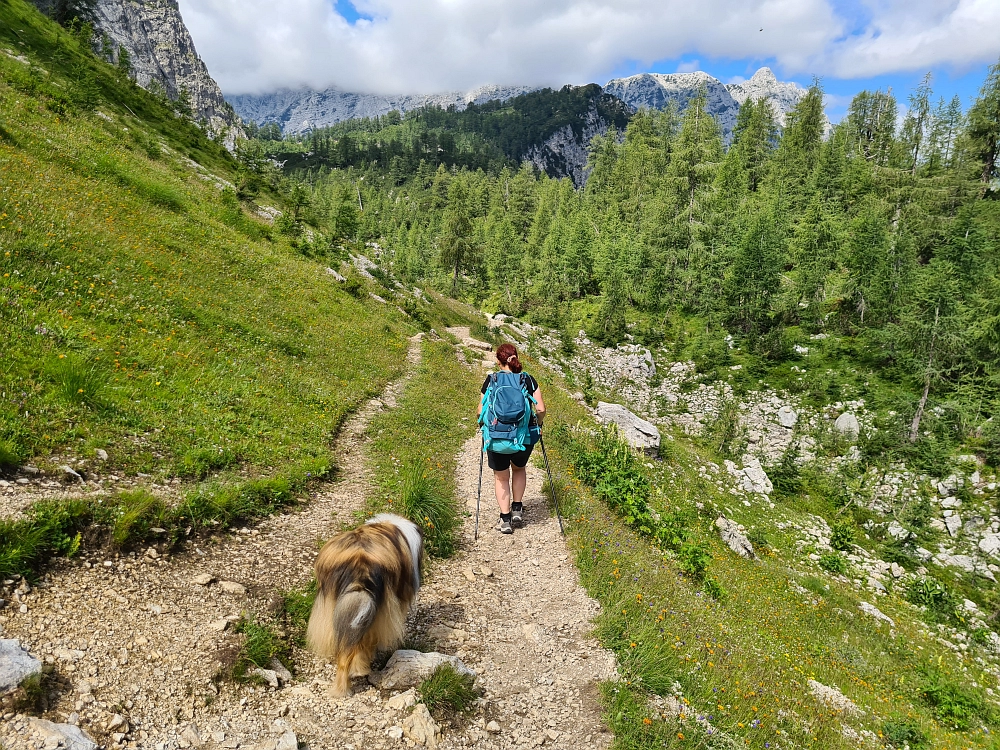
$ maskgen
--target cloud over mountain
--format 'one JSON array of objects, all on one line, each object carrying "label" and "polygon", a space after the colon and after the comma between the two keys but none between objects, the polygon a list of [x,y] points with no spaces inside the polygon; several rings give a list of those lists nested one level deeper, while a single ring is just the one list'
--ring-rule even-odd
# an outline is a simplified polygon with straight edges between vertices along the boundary
[{"label": "cloud over mountain", "polygon": [[813,72],[847,78],[954,63],[959,65],[992,61],[1000,52],[1000,37],[989,32],[1000,27],[1000,4],[993,0],[866,0],[841,7],[831,0],[555,0],[356,0],[353,6],[362,17],[351,23],[338,13],[332,0],[180,0],[180,8],[203,57],[227,94],[254,93],[304,85],[319,89],[334,84],[345,89],[389,94],[469,89],[485,83],[541,85],[603,81],[624,66],[647,67],[658,61],[694,54],[712,58],[771,60],[785,73]]}]

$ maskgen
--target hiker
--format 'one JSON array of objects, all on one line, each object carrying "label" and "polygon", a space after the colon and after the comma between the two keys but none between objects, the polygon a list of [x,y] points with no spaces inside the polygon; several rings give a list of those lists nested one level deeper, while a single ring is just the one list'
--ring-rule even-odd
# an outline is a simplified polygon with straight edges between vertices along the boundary
[{"label": "hiker", "polygon": [[527,373],[523,373],[515,345],[506,343],[498,347],[496,354],[499,372],[488,375],[481,388],[482,397],[478,411],[489,466],[495,474],[495,493],[500,513],[499,531],[504,534],[512,534],[514,526],[523,526],[523,498],[526,486],[526,467],[534,445],[538,441],[545,412],[545,406],[537,381]]}]

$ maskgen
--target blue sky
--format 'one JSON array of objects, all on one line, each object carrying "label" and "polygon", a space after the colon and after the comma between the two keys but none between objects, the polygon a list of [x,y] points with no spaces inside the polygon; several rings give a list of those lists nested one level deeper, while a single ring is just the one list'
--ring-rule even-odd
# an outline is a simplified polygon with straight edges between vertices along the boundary
[{"label": "blue sky", "polygon": [[808,85],[816,74],[827,90],[830,119],[839,119],[853,95],[864,88],[892,88],[902,103],[926,71],[933,72],[935,93],[949,98],[957,92],[966,106],[976,94],[989,66],[1000,57],[1000,0],[280,0],[179,0],[181,11],[201,55],[226,94],[263,93],[285,88],[334,86],[349,91],[391,94],[467,91],[484,84],[552,86],[598,82],[638,72],[681,72],[700,69],[726,82],[749,77],[762,65],[770,66],[779,78]]}]

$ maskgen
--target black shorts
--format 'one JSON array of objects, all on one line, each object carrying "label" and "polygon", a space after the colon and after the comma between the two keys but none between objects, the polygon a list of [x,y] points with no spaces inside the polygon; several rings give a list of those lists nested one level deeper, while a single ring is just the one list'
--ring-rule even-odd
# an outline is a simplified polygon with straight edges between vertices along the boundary
[{"label": "black shorts", "polygon": [[520,468],[525,467],[529,459],[533,449],[533,444],[521,451],[513,454],[500,454],[489,451],[487,452],[488,464],[489,468],[495,471],[504,471],[510,468],[511,463]]}]

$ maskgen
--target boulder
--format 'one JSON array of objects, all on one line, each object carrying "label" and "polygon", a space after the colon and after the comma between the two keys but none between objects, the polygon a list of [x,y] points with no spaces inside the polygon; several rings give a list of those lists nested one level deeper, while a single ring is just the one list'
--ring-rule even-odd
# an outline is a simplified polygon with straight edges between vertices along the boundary
[{"label": "boulder", "polygon": [[645,452],[650,455],[657,455],[660,444],[660,434],[658,428],[649,422],[637,416],[622,405],[603,402],[598,402],[596,416],[601,423],[616,425],[623,439],[632,446]]},{"label": "boulder", "polygon": [[31,717],[28,721],[31,729],[35,735],[41,738],[43,748],[59,748],[63,750],[97,750],[98,746],[83,730],[76,726],[68,724],[57,724],[47,720]]},{"label": "boulder", "polygon": [[403,690],[416,686],[431,675],[436,668],[442,664],[448,663],[459,673],[475,677],[476,673],[465,665],[458,657],[434,652],[427,653],[405,649],[400,649],[393,654],[381,672],[374,672],[368,677],[371,683],[385,690]]},{"label": "boulder", "polygon": [[852,412],[845,412],[838,417],[835,422],[834,427],[838,432],[846,436],[856,438],[860,433],[860,426],[857,418]]},{"label": "boulder", "polygon": [[778,422],[784,427],[791,430],[797,422],[798,416],[792,407],[786,405],[780,408],[777,413]]},{"label": "boulder", "polygon": [[810,691],[817,701],[836,711],[840,711],[846,714],[859,716],[865,713],[852,701],[841,693],[836,687],[827,686],[814,680],[810,679],[808,683]]},{"label": "boulder", "polygon": [[893,538],[901,540],[906,540],[911,536],[911,532],[904,527],[897,521],[893,520],[888,527],[887,532]]},{"label": "boulder", "polygon": [[962,519],[960,515],[955,513],[944,518],[944,523],[950,536],[955,537],[962,528]]},{"label": "boulder", "polygon": [[440,737],[440,728],[431,716],[425,704],[420,702],[415,708],[413,712],[403,720],[402,727],[404,735],[418,745],[423,745],[429,748],[436,748]]},{"label": "boulder", "polygon": [[41,674],[42,668],[41,661],[31,656],[21,646],[18,639],[1,639],[0,644],[0,695],[4,694],[19,687],[25,680]]},{"label": "boulder", "polygon": [[978,543],[979,548],[983,553],[996,556],[1000,555],[1000,534],[992,533],[984,536]]},{"label": "boulder", "polygon": [[742,557],[749,559],[755,559],[755,554],[752,544],[740,530],[738,525],[734,522],[721,515],[715,523],[722,539],[732,550]]},{"label": "boulder", "polygon": [[894,627],[894,621],[873,605],[867,602],[859,602],[859,608],[863,613],[880,621],[886,622],[892,627]]}]

